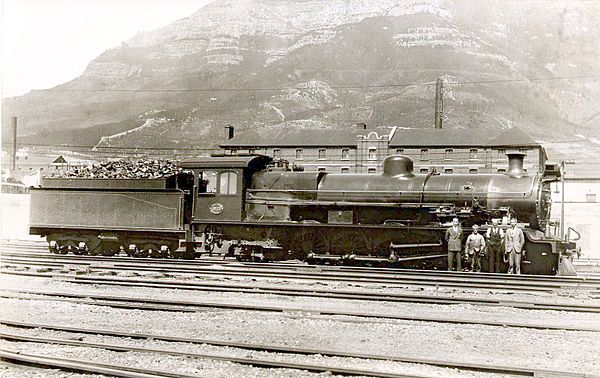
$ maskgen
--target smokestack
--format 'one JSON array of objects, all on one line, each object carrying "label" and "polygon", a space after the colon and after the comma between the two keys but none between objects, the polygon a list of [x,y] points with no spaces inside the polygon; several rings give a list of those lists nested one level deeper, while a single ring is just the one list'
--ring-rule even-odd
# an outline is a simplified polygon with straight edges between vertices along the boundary
[{"label": "smokestack", "polygon": [[436,82],[436,87],[435,110],[435,129],[442,129],[443,104],[443,80],[439,77]]},{"label": "smokestack", "polygon": [[509,165],[507,174],[511,176],[521,176],[525,174],[524,167],[524,161],[525,153],[517,152],[511,153],[506,153],[509,161]]},{"label": "smokestack", "polygon": [[12,138],[11,159],[11,172],[17,171],[16,170],[16,165],[17,143],[17,117],[13,115],[12,120]]},{"label": "smokestack", "polygon": [[228,125],[224,128],[227,130],[226,135],[228,140],[233,139],[234,135],[234,127],[230,125]]}]

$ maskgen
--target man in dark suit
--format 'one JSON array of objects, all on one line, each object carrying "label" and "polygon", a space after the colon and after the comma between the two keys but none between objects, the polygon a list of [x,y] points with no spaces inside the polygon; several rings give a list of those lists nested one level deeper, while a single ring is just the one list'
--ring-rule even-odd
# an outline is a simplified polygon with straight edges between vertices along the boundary
[{"label": "man in dark suit", "polygon": [[463,232],[458,219],[454,218],[452,222],[452,226],[446,230],[445,239],[448,245],[448,270],[450,271],[454,270],[455,264],[456,261],[456,270],[461,272],[461,256],[462,246]]},{"label": "man in dark suit", "polygon": [[508,274],[520,274],[521,264],[521,257],[524,252],[523,247],[525,241],[523,231],[517,227],[517,219],[512,217],[510,228],[506,230],[505,237],[505,252],[508,256],[509,263],[509,267]]}]

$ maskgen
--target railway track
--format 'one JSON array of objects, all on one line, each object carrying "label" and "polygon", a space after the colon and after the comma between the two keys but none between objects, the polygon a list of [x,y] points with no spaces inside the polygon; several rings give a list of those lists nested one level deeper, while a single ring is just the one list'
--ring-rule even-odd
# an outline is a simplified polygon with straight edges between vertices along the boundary
[{"label": "railway track", "polygon": [[486,273],[438,271],[408,269],[318,265],[307,265],[299,262],[263,263],[238,262],[232,259],[204,257],[199,260],[168,260],[140,258],[134,258],[121,256],[105,257],[48,254],[46,248],[38,247],[46,252],[40,253],[33,253],[21,250],[4,251],[0,262],[20,264],[37,264],[41,266],[55,267],[62,264],[89,266],[93,268],[100,268],[111,266],[116,270],[140,267],[140,270],[153,271],[161,271],[161,269],[169,269],[174,273],[207,273],[201,268],[210,267],[214,270],[219,266],[228,266],[227,273],[236,274],[235,267],[239,270],[274,271],[317,272],[322,272],[348,275],[357,274],[388,276],[392,276],[396,278],[431,277],[446,282],[436,282],[441,284],[459,281],[475,283],[492,282],[517,283],[532,290],[547,283],[548,289],[575,288],[587,288],[600,291],[600,278],[594,278],[575,276],[565,276],[513,275]]},{"label": "railway track", "polygon": [[158,263],[154,260],[138,259],[134,261],[123,261],[118,258],[95,260],[88,260],[77,257],[52,256],[36,257],[3,256],[0,262],[2,266],[26,266],[49,270],[61,270],[66,267],[81,266],[90,271],[122,272],[127,271],[168,274],[192,274],[205,277],[214,276],[269,278],[333,282],[374,283],[394,285],[429,286],[457,288],[497,289],[524,292],[548,292],[556,290],[573,290],[578,289],[600,291],[600,280],[569,277],[558,277],[516,276],[482,273],[476,273],[378,269],[344,267],[314,266],[298,264],[284,264],[273,266],[266,264],[247,264],[231,263],[221,264],[217,261],[206,264],[182,264],[162,261]]},{"label": "railway track", "polygon": [[[235,342],[223,340],[185,338],[162,335],[122,332],[111,330],[28,323],[0,320],[0,325],[15,329],[32,329],[67,333],[73,335],[93,335],[124,339],[132,339],[176,343],[199,344],[279,354],[279,358],[235,357],[228,353],[190,353],[162,348],[136,347],[127,346],[122,343],[97,343],[78,340],[73,336],[67,338],[45,337],[25,335],[12,332],[0,332],[0,339],[17,342],[39,343],[105,349],[114,351],[150,353],[225,361],[258,367],[291,369],[340,375],[354,375],[384,377],[419,377],[428,375],[393,373],[368,369],[360,369],[311,363],[289,362],[281,359],[281,354],[288,355],[318,356],[394,362],[434,366],[441,368],[457,369],[463,372],[480,372],[513,376],[541,376],[584,377],[584,374],[507,366],[426,359],[403,356],[370,354],[318,349],[295,348],[286,346]],[[0,350],[0,358],[62,368],[130,377],[144,376],[134,374],[145,374],[149,376],[186,377],[192,376],[170,372],[156,371],[120,366],[108,366],[103,364],[69,360],[62,358],[18,354],[5,350]]]},{"label": "railway track", "polygon": [[416,316],[390,313],[386,314],[382,313],[340,310],[319,309],[285,306],[273,306],[235,303],[177,300],[164,300],[114,295],[105,295],[93,293],[72,293],[61,291],[4,289],[0,293],[0,298],[27,300],[63,302],[128,309],[137,309],[161,311],[186,312],[195,312],[209,309],[238,310],[260,312],[297,313],[308,313],[314,316],[344,316],[384,320],[398,320],[416,322],[427,322],[451,324],[461,324],[548,330],[580,331],[585,332],[600,332],[600,327],[578,327],[565,325],[528,323],[506,320],[499,321],[468,318],[460,318],[444,316]]},{"label": "railway track", "polygon": [[193,282],[177,280],[128,278],[124,277],[96,277],[74,276],[66,274],[56,274],[25,272],[6,272],[2,274],[9,274],[33,277],[51,277],[58,278],[62,282],[92,285],[105,285],[121,287],[144,287],[166,289],[188,290],[210,292],[225,292],[282,295],[297,297],[316,297],[332,299],[341,299],[429,304],[443,305],[466,304],[484,306],[507,307],[534,310],[551,310],[596,313],[600,313],[600,306],[563,303],[548,303],[536,301],[523,301],[455,296],[385,293],[369,290],[354,290],[290,288],[283,288],[278,286],[253,284],[250,288],[247,284],[236,284],[221,282],[216,283],[206,282]]}]

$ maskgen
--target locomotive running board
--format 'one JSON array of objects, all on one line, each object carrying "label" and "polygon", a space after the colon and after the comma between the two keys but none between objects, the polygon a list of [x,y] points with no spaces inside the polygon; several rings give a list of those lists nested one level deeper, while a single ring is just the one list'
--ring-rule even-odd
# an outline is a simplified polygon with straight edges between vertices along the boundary
[{"label": "locomotive running board", "polygon": [[413,248],[426,247],[438,247],[443,246],[441,242],[437,243],[426,243],[406,244],[397,244],[391,243],[390,246],[391,249]]}]

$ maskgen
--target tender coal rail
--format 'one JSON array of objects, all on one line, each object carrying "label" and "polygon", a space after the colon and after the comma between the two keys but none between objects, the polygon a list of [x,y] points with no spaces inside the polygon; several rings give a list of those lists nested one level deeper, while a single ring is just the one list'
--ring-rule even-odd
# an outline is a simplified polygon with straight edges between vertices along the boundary
[{"label": "tender coal rail", "polygon": [[[201,339],[174,337],[165,335],[134,333],[107,330],[29,323],[0,320],[0,324],[13,328],[46,330],[77,334],[85,334],[134,339],[153,340],[178,343],[199,344],[266,352],[299,355],[317,355],[329,357],[346,357],[358,359],[373,360],[420,364],[466,371],[481,372],[517,376],[543,376],[584,377],[584,374],[515,367],[447,361],[392,355],[369,354],[328,350],[297,348],[275,345],[244,343],[210,339]],[[16,342],[30,342],[99,348],[120,351],[128,351],[152,353],[159,353],[196,358],[204,358],[222,360],[259,367],[300,369],[316,372],[328,372],[338,375],[354,375],[392,377],[417,376],[413,374],[407,375],[378,371],[353,369],[319,365],[290,363],[267,359],[247,358],[238,358],[227,355],[187,353],[151,348],[136,348],[115,344],[99,344],[73,340],[73,338],[65,339],[35,337],[20,335],[13,333],[0,333],[0,338]],[[3,352],[0,357],[10,359],[21,355],[6,356]],[[182,376],[180,375],[165,375],[169,376]]]},{"label": "tender coal rail", "polygon": [[296,307],[254,305],[235,303],[187,301],[179,300],[164,300],[100,294],[79,294],[64,292],[38,290],[38,291],[3,289],[0,293],[0,298],[9,298],[25,300],[56,301],[130,309],[138,309],[162,311],[189,312],[203,311],[207,309],[216,309],[290,313],[306,313],[323,316],[348,316],[352,317],[423,322],[478,325],[549,330],[581,331],[586,332],[600,332],[600,327],[574,327],[565,325],[524,323],[512,321],[497,321],[435,316],[415,316],[395,314],[387,314],[368,312],[309,309]]}]

